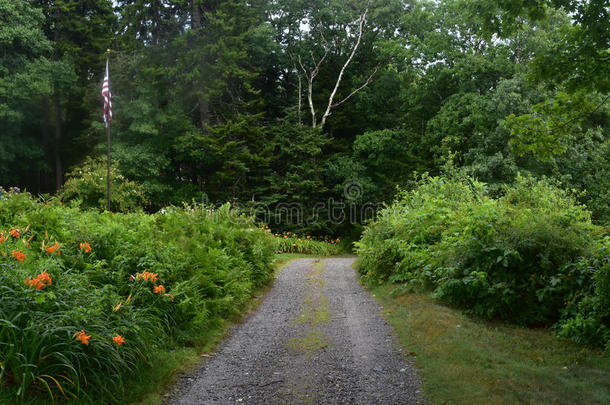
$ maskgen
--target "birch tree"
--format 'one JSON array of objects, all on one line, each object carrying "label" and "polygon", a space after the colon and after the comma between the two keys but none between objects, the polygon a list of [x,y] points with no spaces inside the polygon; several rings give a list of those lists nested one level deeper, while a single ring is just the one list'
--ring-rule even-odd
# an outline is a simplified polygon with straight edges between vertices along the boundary
[{"label": "birch tree", "polygon": [[[366,87],[372,80],[379,67],[378,65],[368,77],[365,82],[353,90],[345,97],[339,101],[335,102],[336,95],[343,78],[346,70],[352,61],[361,43],[366,21],[367,14],[369,10],[367,9],[358,17],[358,25],[355,42],[352,48],[348,58],[342,66],[338,74],[333,88],[328,99],[325,109],[318,127],[324,127],[327,120],[333,110],[343,104],[358,92]],[[313,82],[329,52],[328,44],[323,43],[324,51],[324,55],[317,62],[312,52],[313,69],[309,70],[304,66],[300,56],[298,57],[299,65],[303,71],[307,81],[307,96],[312,119],[312,125],[315,129],[318,125],[316,117],[316,112],[313,101]]]},{"label": "birch tree", "polygon": [[401,1],[370,1],[366,3],[349,1],[316,0],[312,1],[279,1],[277,12],[271,15],[271,19],[275,20],[277,33],[291,63],[297,70],[287,73],[296,78],[300,85],[297,100],[297,109],[301,112],[301,98],[304,98],[311,120],[311,127],[320,128],[325,127],[332,112],[346,103],[371,83],[378,72],[384,65],[378,54],[379,46],[378,41],[388,39],[388,32],[392,37],[394,30],[386,27],[398,12],[394,13],[386,11],[393,8],[400,11],[405,3]]}]

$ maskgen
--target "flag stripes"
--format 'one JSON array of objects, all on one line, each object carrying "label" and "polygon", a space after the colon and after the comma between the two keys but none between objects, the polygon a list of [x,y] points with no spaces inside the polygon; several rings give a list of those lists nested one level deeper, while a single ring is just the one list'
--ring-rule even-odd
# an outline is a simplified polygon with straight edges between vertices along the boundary
[{"label": "flag stripes", "polygon": [[104,121],[107,128],[111,126],[112,120],[112,105],[110,88],[109,83],[109,72],[108,61],[107,59],[106,69],[102,89],[101,95],[104,103],[103,114]]}]

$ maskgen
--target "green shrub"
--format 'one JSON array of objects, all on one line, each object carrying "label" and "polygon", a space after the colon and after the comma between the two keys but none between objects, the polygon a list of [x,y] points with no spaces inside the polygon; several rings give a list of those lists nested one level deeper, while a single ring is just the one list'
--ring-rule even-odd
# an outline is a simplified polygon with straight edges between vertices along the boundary
[{"label": "green shrub", "polygon": [[317,239],[308,235],[299,235],[289,232],[284,232],[281,234],[276,234],[274,240],[275,249],[276,253],[291,253],[308,254],[322,256],[330,256],[350,252],[345,242],[338,238],[330,238],[326,237],[322,239]]},{"label": "green shrub", "polygon": [[[591,257],[597,228],[591,224],[589,213],[566,192],[547,182],[519,177],[515,185],[507,190],[504,196],[494,200],[485,196],[484,185],[465,177],[425,177],[414,190],[401,193],[396,202],[382,211],[377,219],[367,227],[356,250],[362,258],[359,269],[365,281],[377,283],[387,280],[409,287],[423,287],[432,289],[437,297],[450,304],[464,308],[480,317],[506,319],[527,324],[550,324],[565,315],[566,306],[577,297],[577,293],[590,288],[592,272],[598,289],[603,288],[603,266],[593,272],[574,264]],[[596,293],[596,300],[602,300],[603,294]]]},{"label": "green shrub", "polygon": [[[56,199],[42,204],[26,194],[12,193],[0,199],[0,360],[0,392],[7,392],[21,400],[33,397],[94,399],[106,402],[120,402],[127,379],[136,377],[140,370],[154,363],[156,350],[179,343],[197,342],[205,330],[238,311],[255,289],[271,279],[275,245],[272,237],[255,226],[252,219],[237,214],[227,205],[215,210],[199,206],[170,207],[154,215],[98,213],[64,206]],[[30,280],[50,276],[51,283],[37,285]],[[91,337],[87,345],[78,340],[79,330]],[[120,334],[126,343],[119,345],[112,339]]]},{"label": "green shrub", "polygon": [[[107,162],[105,158],[88,158],[85,162],[68,173],[66,181],[59,193],[59,197],[65,202],[72,201],[84,208],[94,208],[102,210],[107,208]],[[133,181],[129,180],[119,172],[117,165],[112,165],[111,170],[111,210],[122,212],[131,212],[141,210],[147,203],[147,198],[143,186]]]},{"label": "green shrub", "polygon": [[559,313],[572,289],[577,287],[573,279],[562,274],[562,267],[588,252],[588,248],[593,241],[592,229],[589,214],[564,192],[545,182],[519,178],[514,187],[508,190],[506,195],[497,200],[486,199],[466,207],[448,224],[441,240],[431,248],[435,270],[434,278],[437,296],[455,305],[468,307],[477,315],[490,318],[497,317],[530,324],[553,322],[558,319]]},{"label": "green shrub", "polygon": [[575,290],[573,295],[563,313],[562,319],[557,324],[559,336],[569,338],[575,342],[600,346],[605,346],[606,350],[610,350],[610,237],[606,237],[599,244],[594,254],[589,257],[583,257],[567,266],[566,272],[581,274],[580,289]]},{"label": "green shrub", "polygon": [[472,204],[479,199],[482,192],[482,184],[474,182],[450,181],[444,178],[430,177],[424,176],[418,187],[411,191],[400,192],[393,204],[379,212],[378,218],[366,227],[360,242],[355,243],[361,260],[359,267],[364,279],[371,283],[378,283],[388,280],[395,282],[417,282],[424,281],[429,272],[430,253],[428,248],[439,242],[448,222],[449,224],[458,210],[465,205]]}]

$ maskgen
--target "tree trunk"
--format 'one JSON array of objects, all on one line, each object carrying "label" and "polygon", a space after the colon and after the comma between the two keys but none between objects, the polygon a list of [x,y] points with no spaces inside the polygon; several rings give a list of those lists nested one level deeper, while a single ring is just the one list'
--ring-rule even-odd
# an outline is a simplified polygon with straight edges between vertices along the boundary
[{"label": "tree trunk", "polygon": [[208,127],[210,124],[210,119],[209,102],[201,96],[198,97],[199,108],[200,122],[203,133],[208,133]]},{"label": "tree trunk", "polygon": [[[52,167],[51,161],[50,140],[48,127],[49,125],[49,100],[45,95],[42,99],[41,112],[42,110],[41,139],[44,155],[44,163]],[[47,192],[51,191],[51,187],[48,175],[43,169],[39,169],[38,174],[39,179],[38,182],[39,192]]]},{"label": "tree trunk", "polygon": [[329,97],[327,105],[318,125],[315,108],[313,102],[313,81],[319,72],[322,65],[330,50],[326,43],[324,46],[325,52],[322,58],[316,62],[313,52],[311,52],[311,56],[314,63],[314,67],[307,70],[303,64],[300,56],[298,56],[298,61],[300,66],[308,80],[308,101],[312,118],[312,128],[318,127],[323,128],[328,118],[331,114],[332,110],[336,108],[344,103],[357,93],[363,89],[369,84],[379,68],[378,65],[364,83],[346,96],[345,98],[338,102],[333,102],[346,70],[352,61],[360,45],[368,11],[368,7],[359,18],[358,25],[358,31],[356,41],[347,60],[343,65],[339,73],[334,86]]},{"label": "tree trunk", "polygon": [[317,124],[315,108],[313,102],[313,77],[308,78],[308,101],[310,108],[312,119],[312,128],[316,128]]},{"label": "tree trunk", "polygon": [[198,0],[192,0],[192,6],[191,25],[191,29],[199,29],[201,26],[201,18],[202,20],[201,14],[200,1]]},{"label": "tree trunk", "polygon": [[302,79],[300,73],[298,76],[298,125],[302,125],[301,115],[302,105]]},{"label": "tree trunk", "polygon": [[372,75],[363,86],[357,89],[342,101],[336,104],[333,104],[334,98],[341,83],[344,73],[351,62],[360,44],[363,32],[363,28],[366,20],[366,16],[368,12],[367,8],[359,19],[359,27],[357,40],[347,60],[341,69],[338,76],[334,87],[329,97],[327,107],[321,119],[320,126],[322,128],[324,127],[327,119],[330,115],[333,108],[343,103],[354,94],[368,84],[372,76]]},{"label": "tree trunk", "polygon": [[[62,139],[61,118],[61,106],[59,90],[56,82],[54,84],[54,100],[55,122],[55,145],[54,149],[55,165],[55,186],[57,191],[63,184],[63,166],[60,151],[60,147]],[[56,22],[59,21],[59,7],[55,7],[55,17],[56,25],[54,29],[54,43],[55,43],[53,55],[53,60],[57,62],[59,59],[59,52],[58,48],[59,38],[59,29]]]},{"label": "tree trunk", "polygon": [[60,97],[57,89],[54,96],[55,122],[55,146],[54,150],[55,154],[55,176],[56,182],[55,186],[57,191],[63,184],[63,165],[60,150],[62,140],[61,117],[61,108]]},{"label": "tree trunk", "polygon": [[[209,101],[204,98],[201,94],[197,94],[197,98],[199,109],[199,119],[202,131],[202,132],[207,133],[210,120]],[[202,8],[201,0],[191,0],[191,30],[197,30],[201,28],[203,23]]]}]

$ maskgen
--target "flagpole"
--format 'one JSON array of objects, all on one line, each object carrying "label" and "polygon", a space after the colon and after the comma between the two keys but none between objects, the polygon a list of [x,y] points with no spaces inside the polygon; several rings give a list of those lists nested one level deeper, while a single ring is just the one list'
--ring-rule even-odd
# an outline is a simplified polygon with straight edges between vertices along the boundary
[{"label": "flagpole", "polygon": [[[110,127],[110,123],[106,122],[107,147],[107,211],[111,211],[111,146]],[[109,61],[110,49],[108,49],[106,53],[107,53],[107,66],[108,68]]]}]

